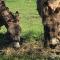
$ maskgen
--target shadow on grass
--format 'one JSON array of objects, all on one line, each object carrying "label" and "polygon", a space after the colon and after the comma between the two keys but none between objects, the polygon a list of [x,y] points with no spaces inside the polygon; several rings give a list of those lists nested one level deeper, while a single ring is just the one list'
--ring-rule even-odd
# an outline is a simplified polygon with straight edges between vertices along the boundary
[{"label": "shadow on grass", "polygon": [[10,36],[6,36],[9,34],[5,33],[6,34],[0,33],[0,49],[5,48],[3,47],[8,47],[8,45],[12,42],[12,38],[11,40]]}]

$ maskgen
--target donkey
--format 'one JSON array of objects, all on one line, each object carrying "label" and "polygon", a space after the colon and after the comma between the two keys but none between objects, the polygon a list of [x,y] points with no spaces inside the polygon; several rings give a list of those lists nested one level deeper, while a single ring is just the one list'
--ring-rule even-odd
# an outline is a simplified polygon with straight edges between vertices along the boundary
[{"label": "donkey", "polygon": [[42,19],[42,21],[44,28],[44,39],[45,37],[44,43],[44,47],[46,47],[50,44],[55,45],[59,44],[60,36],[60,0],[37,0],[37,8],[38,12]]},{"label": "donkey", "polygon": [[7,31],[9,34],[10,38],[12,38],[13,43],[14,47],[18,48],[19,46],[20,48],[19,40],[20,42],[20,32],[19,19],[19,14],[17,10],[15,14],[15,15],[10,11],[9,10],[8,6],[7,8],[4,1],[2,0],[0,0],[0,26],[5,25],[6,29],[7,27]]}]

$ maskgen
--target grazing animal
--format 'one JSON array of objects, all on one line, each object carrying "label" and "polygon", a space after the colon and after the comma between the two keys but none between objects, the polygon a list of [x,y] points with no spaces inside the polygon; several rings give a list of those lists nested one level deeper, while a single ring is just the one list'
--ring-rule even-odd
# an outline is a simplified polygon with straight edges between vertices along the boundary
[{"label": "grazing animal", "polygon": [[[55,45],[59,44],[58,43],[59,40],[60,42],[60,0],[37,0],[37,8],[38,12],[42,19],[42,21],[44,28],[44,39],[45,37],[44,43],[44,47],[46,47],[50,45],[50,44]],[[48,43],[49,41],[50,43]],[[58,41],[57,42],[57,40],[58,40]],[[52,42],[50,42],[50,41],[51,41]]]},{"label": "grazing animal", "polygon": [[19,25],[19,12],[17,10],[15,14],[14,14],[10,11],[9,10],[8,6],[7,8],[4,1],[5,0],[0,0],[0,26],[6,25],[5,26],[7,29],[8,34],[9,33],[8,37],[9,35],[11,39],[12,38],[13,43],[14,47],[18,48],[19,46],[20,48],[19,40],[20,42],[20,29],[21,29]]}]

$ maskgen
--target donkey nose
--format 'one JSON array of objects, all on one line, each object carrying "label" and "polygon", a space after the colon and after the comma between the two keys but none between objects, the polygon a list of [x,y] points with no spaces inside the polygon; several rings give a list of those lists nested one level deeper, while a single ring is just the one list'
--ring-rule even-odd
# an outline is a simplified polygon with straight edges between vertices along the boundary
[{"label": "donkey nose", "polygon": [[19,42],[14,42],[13,45],[14,48],[20,48],[20,46]]}]

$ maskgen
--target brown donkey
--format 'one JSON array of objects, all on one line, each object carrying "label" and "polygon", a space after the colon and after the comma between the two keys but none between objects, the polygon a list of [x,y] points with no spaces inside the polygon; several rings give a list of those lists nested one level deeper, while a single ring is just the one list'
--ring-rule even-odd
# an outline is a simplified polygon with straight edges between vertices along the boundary
[{"label": "brown donkey", "polygon": [[15,16],[10,10],[9,12],[9,8],[5,6],[5,2],[2,0],[0,0],[0,26],[5,25],[6,29],[7,27],[7,33],[8,31],[9,35],[12,39],[14,47],[18,48],[19,46],[20,48],[19,40],[20,42],[20,32],[19,19],[19,14],[17,10],[15,14]]},{"label": "brown donkey", "polygon": [[37,9],[39,13],[40,17],[41,15],[43,25],[44,27],[44,38],[45,38],[44,42],[44,46],[47,47],[49,45],[57,46],[55,45],[59,44],[60,38],[60,0],[37,0]]}]

